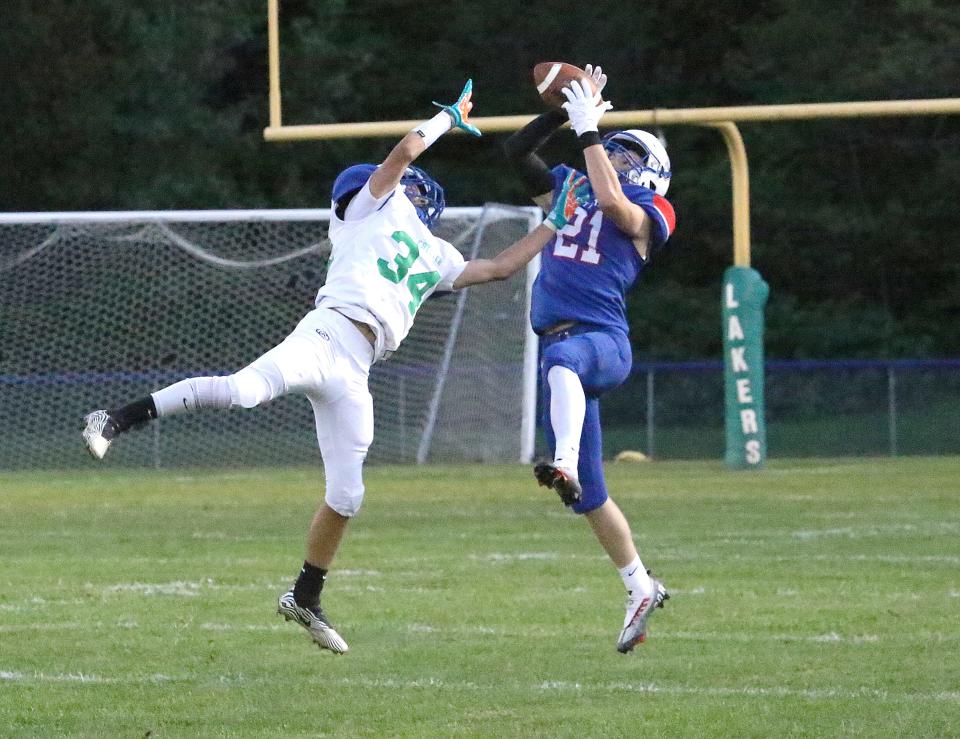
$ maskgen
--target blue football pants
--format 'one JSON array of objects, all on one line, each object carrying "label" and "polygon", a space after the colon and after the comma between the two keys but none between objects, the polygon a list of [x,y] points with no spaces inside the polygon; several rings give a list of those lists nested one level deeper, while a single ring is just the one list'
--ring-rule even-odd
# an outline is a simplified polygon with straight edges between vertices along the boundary
[{"label": "blue football pants", "polygon": [[585,416],[581,436],[578,475],[583,492],[581,501],[571,508],[578,513],[586,513],[601,506],[608,498],[602,466],[603,454],[600,418],[600,397],[603,393],[620,385],[629,375],[632,364],[632,352],[628,337],[620,331],[587,330],[577,334],[576,329],[541,337],[542,356],[541,363],[541,383],[543,423],[551,456],[555,453],[555,439],[550,414],[551,391],[547,378],[548,371],[555,366],[565,367],[577,374],[583,386],[586,400]]}]

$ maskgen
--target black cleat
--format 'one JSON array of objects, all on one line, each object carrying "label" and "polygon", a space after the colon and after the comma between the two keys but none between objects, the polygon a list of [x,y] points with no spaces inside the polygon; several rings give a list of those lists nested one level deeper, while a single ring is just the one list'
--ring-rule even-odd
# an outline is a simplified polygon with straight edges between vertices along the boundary
[{"label": "black cleat", "polygon": [[540,462],[534,466],[534,473],[539,485],[553,489],[567,507],[573,505],[581,501],[582,489],[575,472],[555,465],[548,462]]}]

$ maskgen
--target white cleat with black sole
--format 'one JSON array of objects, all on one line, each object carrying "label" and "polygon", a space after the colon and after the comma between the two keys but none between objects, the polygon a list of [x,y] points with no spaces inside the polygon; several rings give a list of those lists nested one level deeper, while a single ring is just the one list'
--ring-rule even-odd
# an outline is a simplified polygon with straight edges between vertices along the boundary
[{"label": "white cleat with black sole", "polygon": [[665,601],[670,598],[669,594],[662,583],[651,575],[652,591],[646,594],[640,593],[628,596],[626,615],[623,628],[618,639],[617,650],[622,653],[629,653],[636,645],[645,642],[647,627],[647,620],[656,607],[662,608]]},{"label": "white cleat with black sole", "polygon": [[329,622],[319,605],[305,608],[295,603],[293,587],[279,597],[277,613],[285,617],[288,621],[293,620],[306,629],[315,643],[322,649],[327,649],[337,654],[345,654],[349,648],[347,644]]},{"label": "white cleat with black sole", "polygon": [[82,432],[82,437],[88,451],[93,458],[101,460],[107,452],[112,441],[117,435],[116,427],[112,419],[106,410],[95,410],[84,417],[84,428]]}]

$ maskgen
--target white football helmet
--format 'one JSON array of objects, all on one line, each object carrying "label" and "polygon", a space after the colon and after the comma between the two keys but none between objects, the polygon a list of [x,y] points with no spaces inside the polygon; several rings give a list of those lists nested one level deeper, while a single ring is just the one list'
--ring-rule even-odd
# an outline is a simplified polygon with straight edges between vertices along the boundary
[{"label": "white football helmet", "polygon": [[643,130],[633,129],[606,134],[603,139],[603,145],[615,168],[621,181],[625,184],[645,186],[664,196],[669,188],[671,173],[670,159],[662,142],[655,135]]}]

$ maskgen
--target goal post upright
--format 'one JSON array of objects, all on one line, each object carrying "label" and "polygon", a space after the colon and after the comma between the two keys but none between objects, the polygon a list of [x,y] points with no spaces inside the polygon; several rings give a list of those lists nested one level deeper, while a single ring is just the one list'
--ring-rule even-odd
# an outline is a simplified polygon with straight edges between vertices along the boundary
[{"label": "goal post upright", "polygon": [[269,78],[269,110],[270,128],[276,128],[282,127],[282,117],[280,79],[279,13],[279,0],[268,0],[268,56]]},{"label": "goal post upright", "polygon": [[751,268],[750,244],[749,169],[745,146],[739,130],[733,121],[702,124],[719,130],[726,146],[731,166],[733,205],[733,234],[734,252],[733,265],[724,271],[721,294],[721,323],[724,377],[725,464],[733,469],[760,468],[767,457],[765,414],[764,351],[763,340],[765,307],[770,289],[757,271]]}]

